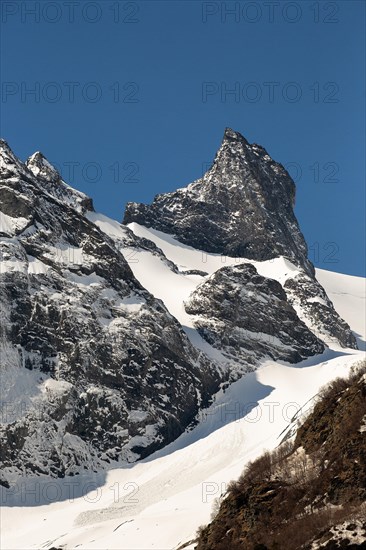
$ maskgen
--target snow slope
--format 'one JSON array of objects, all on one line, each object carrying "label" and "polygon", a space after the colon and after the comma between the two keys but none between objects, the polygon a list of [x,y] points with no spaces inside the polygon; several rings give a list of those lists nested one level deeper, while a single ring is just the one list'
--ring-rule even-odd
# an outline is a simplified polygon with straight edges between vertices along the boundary
[{"label": "snow slope", "polygon": [[[265,361],[258,371],[248,374],[217,395],[214,404],[202,413],[198,425],[171,444],[143,461],[103,473],[49,481],[29,480],[12,489],[2,491],[1,530],[1,547],[5,549],[35,549],[56,547],[107,550],[173,549],[194,538],[198,526],[209,521],[213,499],[223,493],[230,480],[238,477],[247,461],[276,446],[297,410],[314,396],[321,386],[337,376],[346,375],[352,364],[364,356],[362,352],[334,346],[321,356],[317,356],[295,365]],[[130,266],[143,285],[165,302],[170,312],[178,318],[192,338],[192,324],[181,303],[204,277],[197,275],[186,275],[165,269],[159,257],[142,250],[131,261]],[[364,321],[365,315],[362,279],[318,270],[317,274],[339,311],[361,337],[365,339]],[[134,232],[155,241],[169,259],[175,262],[180,270],[197,269],[210,273],[224,265],[220,256],[208,254],[203,258],[201,252],[179,244],[169,237],[158,232],[134,226]],[[256,267],[261,274],[284,280],[293,270],[292,264],[280,258],[272,262],[255,262]],[[111,229],[108,219],[93,214],[95,223],[104,225],[103,230],[122,240],[126,230],[114,221]]]},{"label": "snow slope", "polygon": [[[138,280],[157,298],[162,300],[172,315],[177,318],[193,344],[219,363],[233,371],[241,371],[238,364],[229,363],[220,353],[201,338],[195,327],[195,319],[186,312],[184,305],[191,293],[212,274],[220,268],[248,263],[252,264],[261,276],[278,281],[287,293],[288,299],[296,311],[298,316],[312,332],[328,343],[337,343],[333,337],[321,328],[318,315],[310,315],[307,306],[302,304],[295,292],[295,299],[285,284],[288,280],[296,280],[297,276],[301,276],[304,285],[312,281],[298,267],[282,256],[264,261],[255,261],[239,257],[232,257],[200,251],[180,242],[173,237],[155,229],[145,227],[136,223],[132,223],[127,226],[138,237],[152,241],[164,253],[165,257],[178,267],[179,272],[175,273],[162,258],[153,254],[149,251],[121,248],[126,258],[132,258],[130,266]],[[352,319],[354,309],[365,308],[364,300],[365,288],[362,292],[362,278],[352,277],[352,283],[356,281],[355,290],[347,294],[341,309],[346,312],[343,318],[347,321],[347,315]],[[102,215],[94,213],[93,220],[97,225],[113,238],[118,237],[116,223]],[[307,299],[307,305],[314,301],[327,305],[322,297],[323,289],[318,285],[315,297]],[[357,324],[356,332],[359,336],[365,328]],[[119,230],[119,238],[122,243],[125,227]],[[364,349],[361,340],[359,348]],[[337,284],[341,284],[342,274]],[[349,297],[351,306],[347,306]]]},{"label": "snow slope", "polygon": [[[124,243],[126,236],[126,228],[102,214],[91,212],[86,217],[118,243],[134,274],[144,287],[157,298],[162,300],[171,314],[176,317],[194,346],[200,349],[224,368],[236,369],[238,365],[230,364],[220,351],[214,348],[200,336],[194,325],[194,318],[185,311],[184,303],[201,282],[217,270],[225,266],[249,263],[249,259],[241,258],[234,258],[212,253],[206,253],[181,243],[171,236],[159,231],[132,222],[128,227],[137,236],[151,241],[164,252],[165,257],[178,267],[179,272],[175,273],[161,257],[146,250],[126,247]],[[294,276],[300,271],[291,262],[280,257],[275,259],[261,262],[250,261],[257,269],[261,275],[275,279],[282,283],[290,276]],[[189,273],[194,270],[202,274]]]},{"label": "snow slope", "polygon": [[351,327],[357,337],[358,345],[360,349],[366,350],[365,342],[366,326],[366,279],[362,277],[351,276],[333,272],[317,269],[316,276],[319,281],[326,290],[336,309],[343,319],[345,319]]},{"label": "snow slope", "polygon": [[138,236],[146,238],[152,241],[163,251],[167,258],[176,264],[181,271],[190,270],[199,270],[211,274],[215,271],[225,266],[236,265],[243,263],[251,263],[256,267],[260,275],[267,277],[273,278],[282,283],[290,276],[296,275],[299,271],[297,267],[289,261],[281,257],[260,262],[246,259],[247,258],[235,258],[218,254],[204,252],[183,244],[173,237],[162,232],[151,228],[147,228],[136,223],[132,223],[127,226]]},{"label": "snow slope", "polygon": [[[215,404],[203,414],[199,425],[166,448],[134,466],[110,471],[98,490],[91,490],[100,484],[96,476],[86,481],[71,478],[40,485],[40,499],[46,504],[38,506],[19,507],[21,495],[25,504],[31,499],[37,482],[28,484],[28,489],[24,486],[17,498],[8,497],[8,503],[14,502],[17,506],[3,507],[1,515],[2,523],[2,547],[7,549],[46,548],[64,545],[69,548],[142,550],[146,548],[173,549],[180,543],[192,539],[198,526],[209,521],[213,499],[223,493],[230,480],[238,477],[247,461],[257,456],[266,448],[273,448],[280,442],[279,437],[300,405],[316,394],[320,386],[336,376],[346,374],[354,361],[361,356],[360,352],[343,355],[330,351],[316,364],[305,362],[294,367],[267,362],[260,370],[244,377],[218,396]],[[52,502],[58,492],[53,487],[61,486],[65,496],[73,495],[70,485],[84,483],[84,489],[89,482],[89,494],[71,501]],[[22,526],[19,530],[20,515],[22,519]]]}]

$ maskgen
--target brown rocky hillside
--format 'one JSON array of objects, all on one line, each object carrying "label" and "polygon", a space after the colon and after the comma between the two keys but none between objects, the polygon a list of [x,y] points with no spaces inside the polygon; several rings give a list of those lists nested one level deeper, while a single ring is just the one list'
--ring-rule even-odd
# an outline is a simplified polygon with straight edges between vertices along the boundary
[{"label": "brown rocky hillside", "polygon": [[348,379],[337,379],[319,393],[315,407],[299,429],[294,442],[286,441],[273,452],[268,452],[247,466],[239,480],[230,485],[216,516],[209,525],[200,529],[198,534],[196,550],[314,550],[319,548],[329,550],[366,548],[366,362],[356,364]]}]

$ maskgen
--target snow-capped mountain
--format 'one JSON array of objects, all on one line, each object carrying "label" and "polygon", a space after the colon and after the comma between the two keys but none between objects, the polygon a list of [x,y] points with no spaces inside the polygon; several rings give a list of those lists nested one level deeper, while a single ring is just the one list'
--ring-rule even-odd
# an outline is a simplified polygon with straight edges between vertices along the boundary
[{"label": "snow-capped mountain", "polygon": [[347,323],[340,317],[315,276],[315,271],[307,256],[306,245],[293,212],[295,186],[287,172],[259,146],[250,144],[239,134],[227,128],[212,168],[199,180],[175,192],[157,196],[151,206],[128,204],[122,225],[93,210],[92,200],[68,186],[41,153],[36,153],[24,163],[17,159],[5,142],[1,142],[0,164],[1,306],[2,321],[1,374],[3,380],[1,438],[2,485],[8,485],[21,474],[60,477],[136,461],[172,441],[198,421],[200,411],[207,406],[218,391],[269,359],[294,363],[324,352],[330,344],[356,350],[356,339]]},{"label": "snow-capped mountain", "polygon": [[123,223],[137,222],[142,225],[154,228],[173,235],[181,242],[202,250],[238,258],[242,257],[255,260],[265,260],[282,256],[288,257],[294,264],[304,267],[309,273],[314,274],[313,267],[307,258],[307,247],[293,212],[295,200],[295,184],[283,166],[272,160],[264,148],[256,144],[251,144],[239,133],[227,128],[221,146],[216,155],[212,166],[202,177],[186,187],[173,192],[156,196],[152,205],[132,203],[127,204]]},{"label": "snow-capped mountain", "polygon": [[[213,364],[198,350],[194,348],[179,324],[162,303],[144,289],[134,276],[127,261],[110,238],[87,218],[92,208],[91,200],[65,185],[55,171],[40,154],[36,154],[24,165],[14,157],[6,144],[2,142],[1,217],[1,237],[2,379],[2,465],[5,478],[13,472],[62,475],[107,465],[114,460],[136,460],[179,435],[219,387],[219,377]],[[137,246],[137,239],[124,228],[125,241]],[[141,243],[141,248],[150,247],[155,251],[154,245]]]},{"label": "snow-capped mountain", "polygon": [[[278,279],[278,272],[274,261],[281,257],[285,258],[292,271],[291,276],[284,275],[280,281],[286,292],[288,301],[298,312],[301,319],[318,333],[338,339],[343,346],[355,347],[355,340],[348,327],[340,319],[315,276],[314,268],[307,256],[307,246],[293,211],[295,200],[295,184],[283,166],[272,159],[264,148],[255,144],[251,144],[239,133],[226,127],[222,143],[216,155],[212,166],[202,177],[186,187],[171,193],[157,195],[151,205],[127,203],[123,224],[137,224],[172,235],[178,241],[203,252],[221,255],[222,266],[228,263],[238,264],[250,259],[266,265],[264,269],[258,266],[258,271],[269,278]],[[204,253],[198,268],[205,271],[205,259],[208,255]],[[264,260],[272,261],[273,270],[270,264],[264,264]]]}]

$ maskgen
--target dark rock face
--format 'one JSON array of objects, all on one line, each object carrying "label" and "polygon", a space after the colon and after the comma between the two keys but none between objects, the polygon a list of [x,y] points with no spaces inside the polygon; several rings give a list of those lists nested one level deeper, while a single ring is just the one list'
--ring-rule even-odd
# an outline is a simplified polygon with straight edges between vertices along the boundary
[{"label": "dark rock face", "polygon": [[327,343],[334,341],[338,341],[342,346],[357,349],[357,341],[349,326],[337,313],[323,288],[318,281],[302,273],[293,278],[288,279],[284,284],[284,289],[287,294],[289,302],[295,307],[299,307],[302,311],[304,316],[315,329],[320,337]]},{"label": "dark rock face", "polygon": [[242,264],[237,266],[225,267],[217,271],[205,282],[198,287],[185,305],[186,312],[196,316],[195,325],[203,337],[212,345],[220,349],[224,354],[232,359],[247,361],[249,365],[257,362],[259,358],[267,356],[275,360],[278,359],[295,362],[325,350],[324,344],[316,338],[299,318],[287,299],[286,293],[277,281],[260,276],[252,264]]},{"label": "dark rock face", "polygon": [[157,195],[151,205],[127,203],[123,224],[135,222],[173,235],[183,243],[205,251],[231,256],[259,260],[271,259],[282,255],[288,257],[295,264],[302,267],[310,274],[314,273],[313,266],[307,258],[307,247],[293,212],[295,197],[295,184],[283,166],[272,160],[264,148],[255,144],[249,144],[244,137],[230,129],[226,129],[222,145],[217,153],[212,167],[204,176],[187,187],[171,193]]},{"label": "dark rock face", "polygon": [[285,256],[303,272],[297,277],[288,281],[284,287],[291,305],[300,307],[308,325],[316,325],[321,338],[327,342],[336,340],[343,346],[357,349],[356,340],[349,327],[339,316],[315,276],[314,267],[307,258],[307,247],[293,211],[295,199],[295,184],[282,165],[272,160],[264,148],[255,144],[250,145],[242,135],[227,128],[220,148],[216,155],[212,168],[200,179],[184,188],[171,193],[157,195],[151,205],[127,203],[123,224],[135,222],[173,235],[183,243],[205,251],[235,257],[240,257],[260,261]]},{"label": "dark rock face", "polygon": [[[4,477],[2,484],[19,472],[60,476],[105,466],[115,460],[137,460],[177,437],[195,417],[199,410],[218,389],[220,380],[215,368],[200,352],[193,348],[179,324],[169,313],[163,304],[146,291],[135,278],[127,262],[112,240],[81,214],[92,203],[61,182],[43,157],[38,156],[25,166],[16,159],[6,144],[2,142],[2,172],[0,182],[2,239],[0,243],[1,271],[1,372],[9,397],[2,405],[2,422],[0,427],[1,451],[0,455]],[[16,380],[19,384],[18,394],[11,391]]]}]

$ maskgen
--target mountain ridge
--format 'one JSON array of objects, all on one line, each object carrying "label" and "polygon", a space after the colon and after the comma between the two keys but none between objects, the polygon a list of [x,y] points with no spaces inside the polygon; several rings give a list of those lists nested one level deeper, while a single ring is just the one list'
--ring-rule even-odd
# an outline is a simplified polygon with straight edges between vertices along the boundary
[{"label": "mountain ridge", "polygon": [[[338,345],[355,348],[356,344],[350,328],[337,314],[304,258],[306,246],[296,221],[298,247],[291,252],[298,254],[297,265],[286,260],[240,258],[238,268],[223,268],[217,253],[206,254],[216,266],[210,275],[201,259],[199,266],[181,265],[164,246],[171,239],[166,233],[161,245],[150,231],[144,237],[129,228],[95,212],[90,198],[68,186],[39,151],[22,163],[2,140],[0,160],[1,284],[3,322],[1,328],[2,370],[7,382],[3,399],[5,404],[13,399],[12,381],[22,377],[30,382],[21,398],[27,402],[27,411],[9,418],[0,427],[3,451],[0,455],[5,474],[4,484],[21,473],[60,476],[137,460],[172,441],[197,419],[200,409],[208,405],[220,387],[257,368],[266,357],[271,357],[271,346],[275,338],[276,360],[295,361],[325,351],[328,337]],[[225,182],[234,181],[234,185],[226,190],[227,205],[231,206],[237,195],[236,185],[244,185],[244,176],[237,173],[240,166],[257,189],[269,187],[268,173],[260,182],[264,167],[277,166],[260,146],[250,146],[242,136],[227,129],[221,153]],[[220,278],[228,312],[238,307],[230,285],[239,272],[243,272],[243,302],[248,308],[248,325],[242,326],[238,316],[228,331],[223,325],[224,303],[211,309],[210,334],[202,325],[203,319],[189,308],[199,308],[212,274],[214,282]],[[294,189],[293,181],[279,167],[276,179],[280,197],[285,196],[292,228]],[[269,298],[265,314],[275,330],[254,332],[250,328],[256,316],[256,305],[266,299],[262,289]],[[46,436],[39,430],[43,418],[51,425]],[[263,198],[249,192],[255,211]],[[173,247],[186,255],[183,242],[174,241]],[[241,337],[235,342],[228,340],[236,331]],[[217,165],[208,184],[215,183]],[[204,299],[214,299],[214,287]],[[194,226],[198,239],[202,233],[200,226]],[[193,183],[192,191],[199,193],[199,184]],[[156,289],[159,278],[167,283]],[[212,203],[204,192],[210,212]],[[234,265],[239,258],[226,258]],[[185,192],[176,192],[183,201]],[[275,192],[273,205],[279,204]],[[162,205],[162,218],[167,214]],[[242,147],[247,149],[243,160]]]}]

